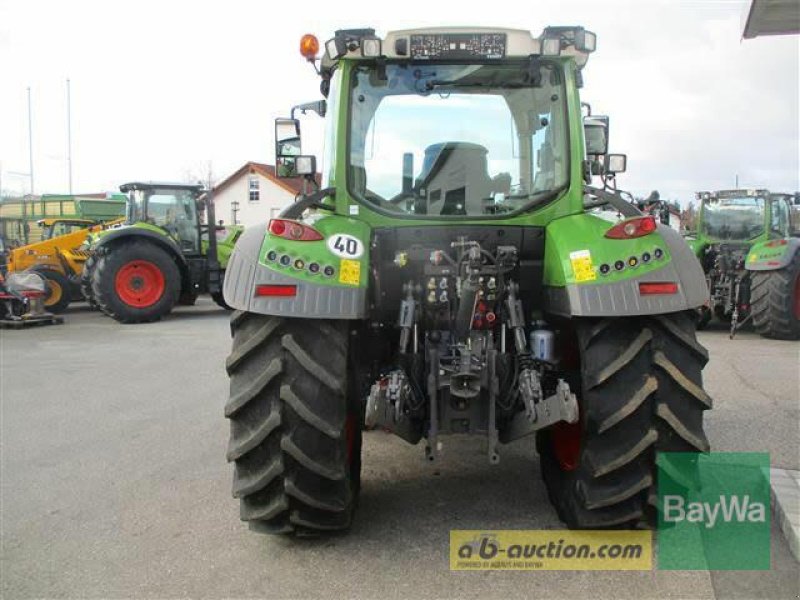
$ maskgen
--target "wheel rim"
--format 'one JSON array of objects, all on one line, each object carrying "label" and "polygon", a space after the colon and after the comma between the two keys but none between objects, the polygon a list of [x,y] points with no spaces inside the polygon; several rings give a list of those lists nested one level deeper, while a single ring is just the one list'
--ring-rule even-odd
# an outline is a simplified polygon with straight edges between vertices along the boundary
[{"label": "wheel rim", "polygon": [[560,422],[553,427],[552,439],[553,445],[553,450],[560,467],[564,471],[574,471],[578,466],[580,457],[581,445],[581,425],[579,420],[577,423],[571,424]]},{"label": "wheel rim", "polygon": [[115,280],[115,290],[118,296],[124,303],[137,308],[144,308],[154,305],[162,296],[165,289],[165,278],[160,268],[152,262],[141,260],[134,260],[122,266],[117,273]]},{"label": "wheel rim", "polygon": [[61,299],[63,295],[63,290],[60,284],[54,280],[48,279],[47,282],[48,295],[47,296],[44,303],[46,307],[50,307],[56,305]]},{"label": "wheel rim", "polygon": [[800,320],[800,272],[795,279],[794,290],[794,295],[793,310],[795,319]]}]

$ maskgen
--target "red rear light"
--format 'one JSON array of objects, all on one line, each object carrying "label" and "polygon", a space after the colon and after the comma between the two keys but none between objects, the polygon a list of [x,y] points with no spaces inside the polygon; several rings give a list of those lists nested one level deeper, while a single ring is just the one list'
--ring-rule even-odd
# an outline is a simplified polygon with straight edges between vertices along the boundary
[{"label": "red rear light", "polygon": [[655,217],[651,216],[643,216],[628,219],[616,224],[605,233],[605,238],[616,239],[628,239],[642,237],[656,231],[657,226]]},{"label": "red rear light", "polygon": [[663,295],[676,294],[678,291],[678,284],[674,282],[639,282],[639,291],[640,295]]},{"label": "red rear light", "polygon": [[262,285],[256,285],[255,296],[260,297],[292,297],[296,296],[297,290],[297,285],[286,285],[264,284]]},{"label": "red rear light", "polygon": [[281,219],[271,219],[269,223],[268,229],[271,234],[286,239],[296,241],[315,241],[322,240],[323,236],[319,232],[312,228],[296,221]]},{"label": "red rear light", "polygon": [[767,243],[766,246],[769,247],[774,247],[787,245],[787,243],[788,243],[786,239],[776,239],[778,240],[773,240]]}]

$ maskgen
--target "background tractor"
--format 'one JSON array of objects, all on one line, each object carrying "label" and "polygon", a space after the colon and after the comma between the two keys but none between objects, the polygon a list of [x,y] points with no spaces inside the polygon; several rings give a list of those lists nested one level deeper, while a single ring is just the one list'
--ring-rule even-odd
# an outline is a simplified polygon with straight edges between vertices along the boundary
[{"label": "background tractor", "polygon": [[63,312],[71,302],[84,299],[80,286],[80,278],[85,264],[90,255],[88,251],[82,248],[88,236],[119,224],[122,219],[102,223],[85,219],[72,219],[54,218],[40,220],[38,224],[42,232],[42,241],[15,248],[8,251],[6,267],[8,273],[20,273],[29,269],[33,270],[43,277],[46,283],[46,294],[44,300],[44,306],[47,311],[54,313]]},{"label": "background tractor", "polygon": [[[548,27],[537,37],[520,30],[453,28],[395,31],[381,38],[369,29],[339,31],[327,43],[319,67],[325,101],[295,106],[325,115],[327,127],[322,189],[306,194],[271,221],[245,231],[228,262],[224,290],[226,302],[236,309],[231,321],[233,345],[226,364],[231,392],[224,411],[232,426],[227,458],[235,464],[233,493],[240,501],[241,518],[257,531],[302,534],[347,528],[352,520],[360,483],[361,425],[386,430],[413,444],[424,441],[426,461],[439,461],[449,433],[482,438],[489,463],[501,461],[501,444],[535,435],[544,482],[559,517],[571,528],[634,527],[654,523],[657,451],[704,452],[710,448],[701,422],[712,402],[701,383],[707,353],[695,338],[695,312],[708,296],[702,269],[681,235],[639,211],[608,186],[590,186],[602,163],[605,182],[624,169],[625,156],[607,154],[607,124],[596,118],[586,125],[604,128],[586,137],[579,93],[585,65],[596,44],[596,36],[580,27]],[[278,173],[313,177],[316,158],[303,154],[299,121],[281,118],[275,123]],[[616,223],[586,211],[605,204],[625,217]],[[303,55],[313,61],[320,44],[312,35],[300,41]]]},{"label": "background tractor", "polygon": [[[243,228],[236,226],[215,226],[214,203],[201,185],[133,182],[122,185],[119,189],[128,196],[125,225],[114,230],[104,231],[92,236],[90,246],[93,254],[84,271],[82,286],[90,300],[112,318],[125,323],[150,322],[168,314],[177,302],[192,304],[199,293],[209,293],[219,305],[227,308],[222,297],[222,283],[230,254]],[[205,225],[200,215],[205,209]]]},{"label": "background tractor", "polygon": [[709,289],[709,301],[700,309],[698,327],[704,327],[714,316],[731,324],[731,335],[750,318],[757,332],[766,337],[785,339],[800,339],[800,239],[792,221],[792,206],[800,204],[798,195],[771,193],[766,190],[726,190],[714,192],[701,192],[696,195],[700,205],[696,231],[689,234],[688,241],[703,266]]}]

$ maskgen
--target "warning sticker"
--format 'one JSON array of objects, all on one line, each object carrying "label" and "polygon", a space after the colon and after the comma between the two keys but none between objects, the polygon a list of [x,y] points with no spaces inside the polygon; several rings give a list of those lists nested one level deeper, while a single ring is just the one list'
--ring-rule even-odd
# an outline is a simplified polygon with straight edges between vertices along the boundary
[{"label": "warning sticker", "polygon": [[358,285],[360,281],[360,262],[355,260],[343,259],[340,261],[339,278],[339,282],[345,284],[354,285]]},{"label": "warning sticker", "polygon": [[576,282],[592,281],[596,280],[597,276],[593,267],[591,255],[589,250],[581,250],[579,251],[571,252],[569,256],[574,276]]}]

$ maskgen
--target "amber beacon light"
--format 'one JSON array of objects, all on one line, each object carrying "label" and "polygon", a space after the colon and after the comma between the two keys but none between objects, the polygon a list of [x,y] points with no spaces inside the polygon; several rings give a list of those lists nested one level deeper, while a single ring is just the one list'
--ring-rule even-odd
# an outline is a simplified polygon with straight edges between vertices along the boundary
[{"label": "amber beacon light", "polygon": [[314,60],[319,52],[319,42],[315,35],[310,34],[306,34],[302,36],[300,43],[300,52],[303,57],[310,61]]}]

